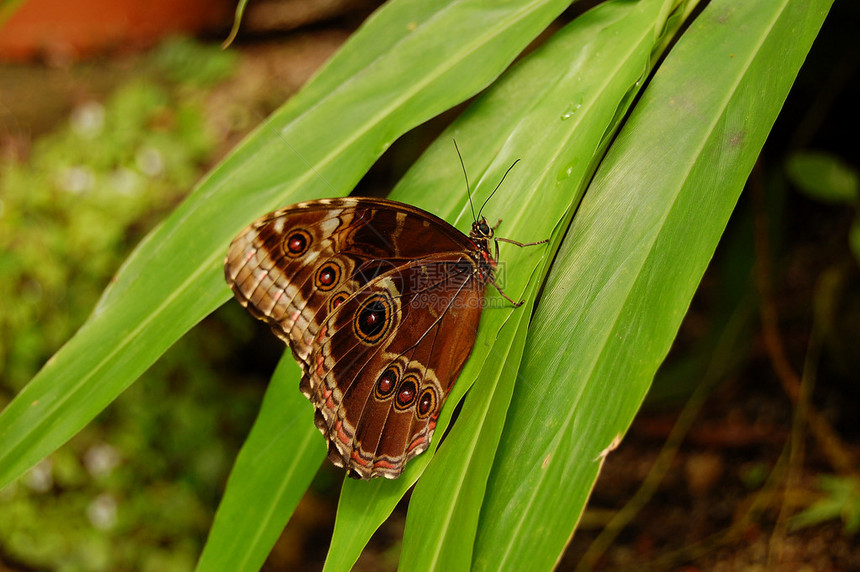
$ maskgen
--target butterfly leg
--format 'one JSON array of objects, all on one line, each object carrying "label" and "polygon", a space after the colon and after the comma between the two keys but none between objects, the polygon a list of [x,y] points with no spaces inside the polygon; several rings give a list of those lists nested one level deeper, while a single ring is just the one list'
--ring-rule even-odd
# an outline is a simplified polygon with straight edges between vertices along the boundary
[{"label": "butterfly leg", "polygon": [[[520,247],[532,246],[547,243],[551,240],[550,239],[546,239],[539,241],[527,243],[521,243],[510,239],[498,237],[493,237],[496,242],[496,253],[498,256],[498,242],[500,241],[513,244]],[[495,231],[502,223],[501,217],[497,222],[490,230]]]},{"label": "butterfly leg", "polygon": [[498,285],[495,280],[491,280],[492,285],[494,286],[504,299],[505,298],[509,302],[515,307],[519,307],[524,304],[525,300],[521,300],[517,302],[510,298]]},{"label": "butterfly leg", "polygon": [[550,239],[545,239],[540,241],[528,243],[522,243],[509,239],[496,237],[494,238],[495,250],[495,260],[499,260],[499,241],[504,242],[512,244],[519,247],[524,247],[538,245],[548,243]]},{"label": "butterfly leg", "polygon": [[[504,242],[516,245],[516,246],[523,247],[538,245],[548,243],[549,239],[528,243],[521,243],[510,239],[502,238],[494,238],[495,252],[495,260],[499,260],[499,241]],[[517,302],[510,298],[498,285],[493,279],[491,282],[501,295],[515,307],[519,307],[526,301],[524,300]],[[501,223],[500,219],[496,226]]]},{"label": "butterfly leg", "polygon": [[524,247],[537,245],[541,244],[548,243],[550,239],[546,239],[539,241],[527,243],[521,243],[510,239],[504,238],[495,238],[496,242],[500,242],[499,241],[512,244],[520,247]]}]

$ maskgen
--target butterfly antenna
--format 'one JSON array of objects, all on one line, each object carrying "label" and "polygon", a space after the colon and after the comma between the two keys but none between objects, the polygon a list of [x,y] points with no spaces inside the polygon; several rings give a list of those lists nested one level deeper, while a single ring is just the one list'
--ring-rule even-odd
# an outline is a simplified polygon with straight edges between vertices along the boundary
[{"label": "butterfly antenna", "polygon": [[467,194],[468,200],[469,198],[470,208],[473,216],[473,220],[477,221],[471,197],[468,178],[464,162],[455,139],[452,139],[453,142],[460,161],[466,184]]},{"label": "butterfly antenna", "polygon": [[512,165],[508,168],[503,176],[493,191],[488,197],[482,205],[478,213],[479,218],[484,207],[491,198],[500,187],[505,179],[507,175],[514,167],[518,163],[520,159],[516,159]]}]

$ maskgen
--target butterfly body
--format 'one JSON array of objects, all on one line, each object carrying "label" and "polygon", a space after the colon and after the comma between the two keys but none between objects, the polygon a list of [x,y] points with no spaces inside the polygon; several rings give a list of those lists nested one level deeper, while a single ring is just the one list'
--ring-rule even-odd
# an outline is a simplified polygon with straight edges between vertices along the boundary
[{"label": "butterfly body", "polygon": [[225,265],[225,277],[238,300],[289,345],[303,372],[300,388],[315,406],[315,423],[328,441],[329,459],[356,478],[398,477],[407,461],[427,449],[441,408],[473,347],[488,284],[495,284],[496,256],[490,247],[494,232],[482,217],[474,223],[468,236],[445,221],[416,207],[388,200],[350,197],[303,202],[274,212],[254,222],[232,241]]}]

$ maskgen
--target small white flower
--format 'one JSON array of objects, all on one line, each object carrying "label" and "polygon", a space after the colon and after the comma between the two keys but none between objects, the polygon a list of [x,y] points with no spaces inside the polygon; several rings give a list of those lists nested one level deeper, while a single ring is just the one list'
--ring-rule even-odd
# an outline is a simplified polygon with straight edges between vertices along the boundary
[{"label": "small white flower", "polygon": [[98,496],[87,506],[86,513],[89,520],[94,527],[101,530],[108,530],[114,527],[117,522],[117,504],[113,496],[108,493],[103,493]]},{"label": "small white flower", "polygon": [[70,124],[73,131],[82,138],[93,139],[102,133],[105,121],[105,111],[103,106],[99,102],[91,101],[75,107],[70,118]]},{"label": "small white flower", "polygon": [[113,447],[104,443],[91,446],[84,455],[84,465],[92,477],[97,478],[107,477],[120,463],[120,456],[117,450]]},{"label": "small white flower", "polygon": [[95,186],[95,177],[91,169],[85,166],[75,166],[73,167],[66,167],[60,174],[58,184],[61,189],[67,192],[77,194],[81,194],[90,190]]},{"label": "small white flower", "polygon": [[24,484],[30,489],[36,492],[43,493],[48,491],[53,487],[52,464],[51,458],[45,458],[27,472],[24,478]]},{"label": "small white flower", "polygon": [[119,194],[126,195],[133,195],[140,191],[142,187],[142,177],[136,172],[125,167],[122,167],[112,172],[110,178],[110,188]]},{"label": "small white flower", "polygon": [[163,155],[159,150],[151,147],[145,147],[138,152],[136,156],[136,164],[142,173],[150,177],[156,177],[163,173],[165,166]]}]

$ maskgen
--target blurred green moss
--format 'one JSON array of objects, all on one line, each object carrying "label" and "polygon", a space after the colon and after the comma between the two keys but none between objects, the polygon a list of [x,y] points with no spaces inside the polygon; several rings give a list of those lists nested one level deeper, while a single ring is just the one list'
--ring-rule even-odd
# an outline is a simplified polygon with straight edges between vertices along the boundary
[{"label": "blurred green moss", "polygon": [[75,109],[67,126],[34,142],[29,159],[23,163],[7,160],[0,173],[2,209],[0,231],[0,300],[5,300],[0,320],[0,366],[6,390],[18,391],[42,364],[83,322],[104,286],[142,232],[179,200],[200,175],[203,164],[216,145],[214,137],[208,132],[199,104],[175,99],[167,89],[146,80],[137,80],[119,89],[106,103],[88,102]]},{"label": "blurred green moss", "polygon": [[[229,77],[235,68],[235,56],[187,39],[171,40],[155,50],[138,75],[102,102],[88,101],[76,107],[65,124],[34,142],[25,161],[7,157],[0,165],[0,408],[6,404],[85,320],[116,269],[143,235],[180,201],[203,172],[220,144],[206,117],[205,88]],[[250,321],[234,319],[234,309],[226,308],[186,336],[92,424],[13,485],[0,492],[0,552],[23,565],[39,569],[90,571],[126,569],[147,570],[190,570],[194,566],[233,457],[256,412],[263,388],[229,379],[232,347],[250,335]]]}]

